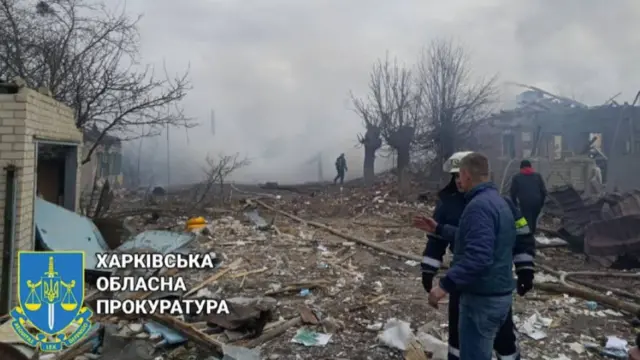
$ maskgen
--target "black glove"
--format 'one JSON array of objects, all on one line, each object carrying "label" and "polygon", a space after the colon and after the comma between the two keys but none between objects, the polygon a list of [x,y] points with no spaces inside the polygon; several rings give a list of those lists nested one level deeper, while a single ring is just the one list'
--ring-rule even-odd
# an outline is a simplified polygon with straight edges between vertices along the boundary
[{"label": "black glove", "polygon": [[422,283],[423,287],[428,294],[431,291],[432,287],[433,280],[434,274],[428,273],[424,273],[423,271],[422,276]]},{"label": "black glove", "polygon": [[525,269],[526,270],[521,270],[517,272],[517,291],[518,295],[523,296],[529,291],[533,288],[533,282],[534,274],[533,270]]}]

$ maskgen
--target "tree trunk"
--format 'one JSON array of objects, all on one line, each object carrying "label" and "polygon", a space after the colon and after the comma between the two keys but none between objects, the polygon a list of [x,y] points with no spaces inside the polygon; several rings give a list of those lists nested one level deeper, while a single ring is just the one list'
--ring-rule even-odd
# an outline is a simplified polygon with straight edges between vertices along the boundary
[{"label": "tree trunk", "polygon": [[441,115],[440,121],[441,125],[439,137],[440,147],[439,159],[440,165],[444,165],[448,158],[455,153],[456,149],[455,138],[455,130],[453,127],[452,120],[445,115]]},{"label": "tree trunk", "polygon": [[415,135],[415,129],[411,126],[402,126],[392,133],[387,140],[388,144],[396,151],[397,155],[398,190],[398,197],[401,201],[405,200],[410,190],[410,180],[408,170],[410,159],[411,144]]},{"label": "tree trunk", "polygon": [[364,137],[360,141],[364,146],[365,152],[363,173],[365,184],[366,186],[372,185],[375,179],[375,153],[382,145],[382,141],[379,127],[371,125],[367,125],[367,130]]},{"label": "tree trunk", "polygon": [[375,177],[375,155],[377,148],[373,146],[369,146],[365,145],[364,167],[363,170],[365,185],[369,186],[373,184]]},{"label": "tree trunk", "polygon": [[409,172],[410,152],[410,144],[406,144],[396,149],[397,153],[397,160],[398,182],[398,188],[399,200],[404,201],[410,192],[410,176]]}]

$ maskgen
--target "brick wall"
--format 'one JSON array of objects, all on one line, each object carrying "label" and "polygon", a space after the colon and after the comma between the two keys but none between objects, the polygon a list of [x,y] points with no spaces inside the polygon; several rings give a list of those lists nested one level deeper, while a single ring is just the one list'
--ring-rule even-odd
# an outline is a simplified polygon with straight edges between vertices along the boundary
[{"label": "brick wall", "polygon": [[548,187],[565,185],[569,183],[573,185],[576,190],[584,190],[588,192],[590,191],[589,180],[592,169],[595,165],[594,161],[588,158],[576,157],[553,161],[550,165],[550,170],[547,176]]},{"label": "brick wall", "polygon": [[[535,170],[542,175],[546,183],[547,189],[570,184],[577,190],[584,190],[590,193],[589,180],[592,170],[595,165],[594,160],[584,157],[570,157],[557,160],[551,160],[544,158],[529,158]],[[494,182],[499,186],[502,186],[502,193],[507,194],[510,187],[510,180],[519,170],[520,159],[511,159],[499,158],[497,159],[491,159],[491,168]]]},{"label": "brick wall", "polygon": [[[10,164],[17,166],[17,203],[15,245],[15,250],[34,250],[33,217],[34,211],[33,207],[35,178],[35,140],[47,140],[82,143],[82,133],[76,129],[73,112],[69,107],[59,103],[50,97],[29,89],[24,88],[17,94],[0,94],[0,170],[2,174],[0,178],[0,214],[4,214],[6,179],[5,167]],[[0,229],[0,249],[2,249],[4,236],[3,225]],[[15,293],[16,269],[14,269],[13,301],[17,300]],[[80,187],[77,186],[76,207],[78,203]],[[0,270],[2,259],[0,255]],[[78,151],[79,158],[82,151]],[[78,177],[81,172],[78,168]]]}]

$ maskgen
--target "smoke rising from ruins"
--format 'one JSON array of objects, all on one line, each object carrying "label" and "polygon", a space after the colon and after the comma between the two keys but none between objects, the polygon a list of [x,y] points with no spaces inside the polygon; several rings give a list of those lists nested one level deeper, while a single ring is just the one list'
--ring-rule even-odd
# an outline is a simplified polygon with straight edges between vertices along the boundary
[{"label": "smoke rising from ruins", "polygon": [[[638,55],[640,3],[632,0],[617,0],[615,6],[598,0],[528,0],[524,1],[494,0],[480,2],[468,0],[448,1],[403,0],[396,2],[376,0],[243,1],[193,1],[187,5],[166,0],[145,0],[126,4],[128,11],[145,14],[140,23],[144,60],[161,66],[164,61],[171,72],[179,72],[189,66],[194,88],[185,103],[189,115],[199,119],[203,126],[189,131],[175,130],[171,132],[172,179],[178,182],[196,181],[202,175],[200,166],[207,154],[240,152],[253,159],[253,164],[236,175],[240,180],[292,182],[317,180],[317,166],[305,163],[322,150],[325,178],[332,178],[334,158],[342,152],[346,152],[349,165],[348,179],[362,174],[362,149],[356,149],[356,134],[362,131],[361,123],[351,108],[348,92],[365,93],[371,64],[387,52],[409,64],[415,62],[423,46],[436,37],[451,37],[462,43],[471,55],[475,74],[499,74],[501,82],[515,81],[536,86],[593,105],[601,104],[620,91],[619,102],[631,101],[640,87],[640,75],[634,66]],[[158,172],[158,179],[167,178],[161,174],[166,151],[163,137],[145,140],[143,147],[149,167]],[[512,106],[519,88],[503,85],[502,106]],[[215,137],[210,130],[210,109],[216,112]],[[383,167],[384,159],[378,159],[377,170]]]}]

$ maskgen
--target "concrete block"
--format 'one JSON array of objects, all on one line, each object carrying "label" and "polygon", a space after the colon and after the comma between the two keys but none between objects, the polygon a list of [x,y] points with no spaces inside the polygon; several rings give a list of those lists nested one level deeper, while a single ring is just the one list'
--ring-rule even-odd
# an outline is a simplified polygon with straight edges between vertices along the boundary
[{"label": "concrete block", "polygon": [[13,142],[17,142],[21,140],[19,136],[13,135],[1,135],[0,138],[0,142],[4,143]]},{"label": "concrete block", "polygon": [[0,126],[0,134],[14,134],[14,127],[12,126]]}]

